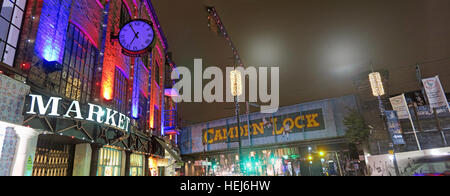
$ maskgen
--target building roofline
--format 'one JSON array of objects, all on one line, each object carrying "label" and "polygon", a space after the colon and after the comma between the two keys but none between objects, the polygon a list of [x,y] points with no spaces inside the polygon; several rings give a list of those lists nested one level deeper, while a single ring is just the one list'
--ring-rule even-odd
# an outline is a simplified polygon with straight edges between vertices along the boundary
[{"label": "building roofline", "polygon": [[[348,94],[350,95],[346,95],[337,97],[318,100],[307,102],[291,105],[281,106],[276,113],[280,111],[280,110],[287,109],[294,107],[298,107],[311,104],[316,104],[321,102],[325,102],[342,98],[351,97],[357,97],[353,94]],[[181,127],[182,130],[186,128],[190,128],[207,124],[218,122],[225,120],[233,120],[237,117],[235,115],[233,116],[231,116],[213,120],[206,121],[204,122],[200,122],[193,124],[187,126]],[[240,116],[241,120],[242,118],[246,118],[247,114],[241,114]],[[249,115],[262,114],[259,112],[252,112],[254,113],[250,113]]]},{"label": "building roofline", "polygon": [[162,29],[157,15],[153,5],[151,1],[152,0],[147,0],[147,3],[150,9],[151,14],[155,24],[160,35],[164,46],[165,52],[167,52],[168,46],[167,40],[164,33]]}]

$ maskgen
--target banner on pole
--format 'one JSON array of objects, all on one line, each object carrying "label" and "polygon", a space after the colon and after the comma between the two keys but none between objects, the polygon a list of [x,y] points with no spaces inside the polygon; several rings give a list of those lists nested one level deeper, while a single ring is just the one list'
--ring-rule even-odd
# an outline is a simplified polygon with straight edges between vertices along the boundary
[{"label": "banner on pole", "polygon": [[399,121],[398,116],[396,111],[385,111],[387,122],[387,124],[388,130],[392,138],[394,146],[395,145],[401,145],[406,144],[403,138],[402,131]]},{"label": "banner on pole", "polygon": [[398,117],[398,119],[409,119],[410,115],[409,110],[404,94],[398,96],[390,98],[390,101],[393,108],[397,113]]},{"label": "banner on pole", "polygon": [[423,79],[424,88],[426,92],[429,102],[431,110],[432,109],[437,108],[435,109],[445,108],[449,113],[450,111],[450,107],[440,81],[439,76],[438,76],[431,78]]}]

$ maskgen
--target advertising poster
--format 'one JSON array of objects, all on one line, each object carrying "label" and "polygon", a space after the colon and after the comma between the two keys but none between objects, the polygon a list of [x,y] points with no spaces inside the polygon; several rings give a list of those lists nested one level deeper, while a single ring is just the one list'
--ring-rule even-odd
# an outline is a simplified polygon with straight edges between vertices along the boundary
[{"label": "advertising poster", "polygon": [[404,140],[402,135],[402,131],[396,111],[385,111],[387,122],[388,130],[392,138],[394,145],[401,145],[406,144]]},{"label": "advertising poster", "polygon": [[439,76],[438,76],[431,78],[423,79],[423,83],[429,102],[431,109],[438,108],[436,109],[445,108],[448,113],[450,110],[450,108],[444,91],[440,82]]},{"label": "advertising poster", "polygon": [[398,96],[390,98],[390,101],[393,108],[397,113],[399,119],[409,119],[410,113],[409,115],[409,110],[404,94]]}]

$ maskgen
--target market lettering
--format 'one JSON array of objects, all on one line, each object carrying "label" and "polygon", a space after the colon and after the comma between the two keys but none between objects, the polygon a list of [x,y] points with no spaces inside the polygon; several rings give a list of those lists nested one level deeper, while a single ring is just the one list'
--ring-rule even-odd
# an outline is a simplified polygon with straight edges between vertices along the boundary
[{"label": "market lettering", "polygon": [[37,101],[39,112],[40,115],[45,115],[47,112],[50,106],[51,105],[52,105],[52,109],[50,114],[47,115],[50,116],[54,116],[59,117],[58,110],[59,101],[63,99],[61,98],[51,97],[48,102],[46,106],[44,106],[43,100],[42,96],[38,95],[30,95],[31,98],[32,96],[31,109],[27,114],[36,114],[35,110],[34,112],[36,101]]},{"label": "market lettering", "polygon": [[247,125],[240,126],[239,131],[236,125],[231,125],[223,127],[208,128],[208,129],[203,131],[203,144],[212,144],[224,142],[236,142],[240,135],[241,139],[246,139],[250,134],[253,138],[266,137],[285,134],[283,133],[287,131],[293,133],[297,132],[321,130],[325,129],[325,127],[322,109],[318,109],[316,110],[308,111],[299,113],[295,113],[271,118],[269,120],[273,126],[268,126],[261,119],[249,121],[250,127],[244,120],[242,123]]},{"label": "market lettering", "polygon": [[[126,132],[129,132],[130,118],[114,110],[107,108],[104,109],[100,106],[89,103],[89,111],[86,119],[83,117],[79,101],[73,101],[62,117],[64,118],[73,118],[79,120],[83,120],[95,122],[101,124],[103,124],[117,128]],[[25,114],[34,115],[38,114],[38,115],[54,117],[61,117],[61,116],[58,110],[60,105],[62,98],[54,97],[50,97],[47,103],[45,104],[41,95],[36,95],[30,94],[31,99],[30,110]],[[36,113],[36,104],[38,108],[38,113]],[[94,121],[94,114],[97,117]],[[105,117],[105,120],[102,119]]]}]

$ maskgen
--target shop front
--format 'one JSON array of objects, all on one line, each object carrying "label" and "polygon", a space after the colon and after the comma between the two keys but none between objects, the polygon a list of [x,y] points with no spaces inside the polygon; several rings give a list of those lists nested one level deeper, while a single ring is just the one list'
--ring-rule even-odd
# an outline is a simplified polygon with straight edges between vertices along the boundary
[{"label": "shop front", "polygon": [[[225,176],[300,176],[343,175],[345,160],[349,160],[349,145],[344,137],[346,129],[343,124],[343,120],[350,108],[357,108],[356,99],[353,95],[337,98],[284,107],[274,114],[265,114],[257,113],[241,116],[241,123],[238,129],[235,117],[228,118],[199,124],[184,128],[179,141],[182,155],[188,162],[184,168],[186,175]],[[242,143],[239,149],[239,139]]]},{"label": "shop front", "polygon": [[149,165],[148,165],[150,173],[150,176],[159,176],[158,161],[159,158],[155,157],[149,157]]},{"label": "shop front", "polygon": [[24,126],[30,127],[37,130],[41,130],[41,135],[37,139],[35,154],[30,175],[37,176],[146,176],[148,170],[144,167],[146,158],[151,155],[151,138],[144,135],[134,126],[134,122],[125,115],[103,106],[92,104],[83,104],[77,101],[71,101],[56,97],[34,94],[29,94],[25,102],[25,114]]},{"label": "shop front", "polygon": [[145,161],[145,155],[141,154],[133,153],[135,154],[131,154],[130,159],[130,172],[129,176],[145,176],[145,167],[144,169]]},{"label": "shop front", "polygon": [[74,161],[74,153],[77,141],[72,139],[61,136],[55,136],[44,133],[39,136],[38,139],[33,166],[32,176],[68,176],[72,174]]},{"label": "shop front", "polygon": [[99,156],[97,174],[97,176],[120,176],[124,174],[122,170],[123,170],[123,154],[124,152],[117,148],[111,146],[107,146],[100,149]]},{"label": "shop front", "polygon": [[[193,165],[187,164],[186,169],[188,175],[199,176],[239,176],[243,175],[250,176],[334,176],[343,175],[344,166],[348,151],[344,141],[339,141],[338,145],[318,145],[318,143],[312,143],[308,146],[292,145],[295,147],[284,147],[280,148],[276,146],[254,149],[255,150],[247,149],[243,150],[241,162],[239,159],[239,154],[235,152],[225,153],[221,153],[214,155],[205,155],[208,157],[204,160],[196,160]],[[344,155],[340,160],[343,153]]]}]

